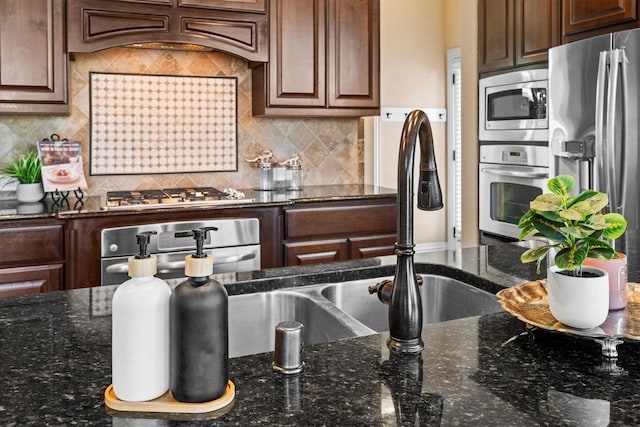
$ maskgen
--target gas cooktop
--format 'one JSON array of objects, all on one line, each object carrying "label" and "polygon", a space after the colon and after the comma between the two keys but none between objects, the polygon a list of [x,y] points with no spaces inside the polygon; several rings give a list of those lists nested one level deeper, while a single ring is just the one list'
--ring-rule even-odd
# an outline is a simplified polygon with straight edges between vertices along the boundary
[{"label": "gas cooktop", "polygon": [[204,205],[227,204],[248,202],[252,202],[254,199],[246,199],[243,193],[233,189],[227,189],[221,191],[212,187],[192,187],[188,188],[173,188],[158,190],[149,190],[115,191],[107,192],[106,205],[102,207],[102,210],[122,209],[131,209],[169,207],[188,205]]}]

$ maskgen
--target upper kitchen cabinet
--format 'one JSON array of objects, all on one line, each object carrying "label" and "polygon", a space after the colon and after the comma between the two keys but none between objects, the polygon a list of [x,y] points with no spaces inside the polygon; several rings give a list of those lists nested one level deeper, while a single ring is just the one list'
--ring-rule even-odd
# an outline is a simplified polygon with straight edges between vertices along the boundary
[{"label": "upper kitchen cabinet", "polygon": [[510,68],[542,63],[546,63],[548,59],[547,53],[548,49],[561,43],[560,30],[560,0],[479,0],[478,21],[479,30],[478,39],[479,45],[478,56],[480,73],[502,70],[506,70]]},{"label": "upper kitchen cabinet", "polygon": [[253,61],[268,61],[268,29],[266,0],[67,0],[68,50],[72,52],[91,52],[115,46],[138,45],[150,46],[180,44],[196,45],[226,52]]},{"label": "upper kitchen cabinet", "polygon": [[253,64],[253,115],[260,116],[363,116],[379,114],[380,100],[379,59],[380,39],[379,0],[271,0],[269,13],[270,25],[270,58],[267,64]]},{"label": "upper kitchen cabinet", "polygon": [[562,0],[562,8],[562,33],[563,43],[574,41],[612,32],[639,27],[636,0]]},{"label": "upper kitchen cabinet", "polygon": [[68,112],[67,77],[67,56],[65,50],[64,0],[0,0],[0,113],[60,114]]}]

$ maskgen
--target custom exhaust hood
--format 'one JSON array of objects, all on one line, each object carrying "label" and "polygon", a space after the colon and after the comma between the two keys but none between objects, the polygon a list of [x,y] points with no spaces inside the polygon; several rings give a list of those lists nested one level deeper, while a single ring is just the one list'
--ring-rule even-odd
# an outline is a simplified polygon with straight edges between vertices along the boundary
[{"label": "custom exhaust hood", "polygon": [[266,0],[213,2],[205,2],[194,0],[172,0],[158,1],[151,4],[143,2],[118,2],[103,0],[68,0],[67,5],[67,44],[69,52],[92,52],[116,46],[189,50],[213,50],[222,51],[255,62],[268,62],[268,16]]}]

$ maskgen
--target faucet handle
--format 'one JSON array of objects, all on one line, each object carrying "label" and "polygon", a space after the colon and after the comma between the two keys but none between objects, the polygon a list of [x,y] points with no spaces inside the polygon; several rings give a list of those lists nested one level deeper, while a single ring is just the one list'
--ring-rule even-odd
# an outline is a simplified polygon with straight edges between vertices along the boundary
[{"label": "faucet handle", "polygon": [[394,282],[388,279],[377,283],[374,285],[367,287],[370,294],[377,293],[378,299],[383,303],[388,305],[391,298],[392,290]]}]

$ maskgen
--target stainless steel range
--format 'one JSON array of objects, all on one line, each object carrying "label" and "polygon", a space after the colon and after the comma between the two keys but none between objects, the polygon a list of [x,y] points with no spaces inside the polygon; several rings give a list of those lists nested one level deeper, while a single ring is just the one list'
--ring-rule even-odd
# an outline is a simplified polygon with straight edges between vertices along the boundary
[{"label": "stainless steel range", "polygon": [[247,199],[243,193],[233,189],[226,189],[222,191],[212,187],[192,187],[188,188],[174,188],[150,190],[118,191],[107,192],[106,203],[101,209],[104,210],[117,210],[183,206],[186,205],[209,205],[251,203],[255,199]]},{"label": "stainless steel range", "polygon": [[184,264],[185,256],[195,251],[195,240],[191,237],[180,237],[181,232],[204,227],[218,227],[217,231],[210,232],[205,242],[205,251],[213,256],[214,274],[231,273],[259,270],[261,266],[260,255],[259,220],[255,218],[234,218],[197,221],[172,222],[135,226],[130,226],[105,229],[101,231],[101,285],[121,284],[128,279],[128,259],[137,253],[136,234],[147,231],[156,231],[148,247],[148,253],[156,255],[158,271],[157,276],[164,279],[184,277]]}]

